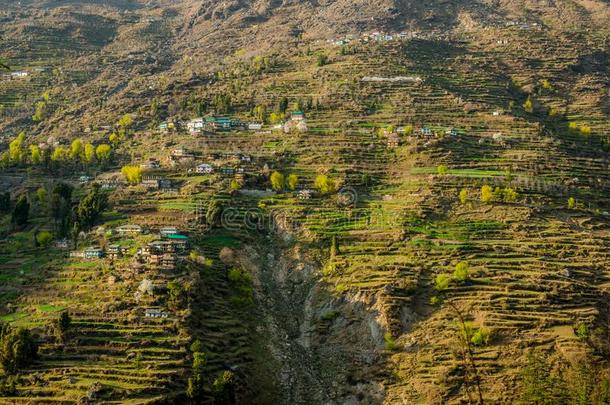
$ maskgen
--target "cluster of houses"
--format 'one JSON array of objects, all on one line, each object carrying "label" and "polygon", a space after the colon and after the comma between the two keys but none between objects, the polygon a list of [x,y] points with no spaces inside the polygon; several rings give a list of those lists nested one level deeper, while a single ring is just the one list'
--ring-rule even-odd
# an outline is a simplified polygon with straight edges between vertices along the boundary
[{"label": "cluster of houses", "polygon": [[[177,228],[173,227],[164,227],[159,229],[159,237],[157,240],[150,242],[138,249],[136,256],[136,267],[142,267],[146,265],[156,268],[167,270],[174,270],[179,262],[179,259],[187,254],[189,247],[189,240],[188,236],[181,234]],[[114,261],[126,256],[128,252],[128,247],[118,244],[112,244],[105,248],[97,247],[89,247],[81,251],[75,251],[70,253],[70,257],[91,260],[98,260],[104,258]],[[118,236],[125,237],[131,237],[147,233],[141,226],[133,224],[128,224],[117,227],[114,231]]]},{"label": "cluster of houses", "polygon": [[207,117],[198,117],[185,122],[166,121],[161,123],[159,126],[159,132],[166,133],[172,131],[177,131],[184,127],[191,134],[201,134],[205,132],[227,131],[236,130],[258,130],[262,129],[262,123],[253,122],[247,123],[229,117],[219,116],[209,116]]},{"label": "cluster of houses", "polygon": [[[401,145],[402,141],[401,135],[404,135],[407,131],[407,127],[401,126],[396,128],[395,132],[385,132],[386,142],[388,148],[393,149],[398,147]],[[417,138],[430,139],[436,137],[439,133],[434,131],[431,127],[421,127],[410,136]],[[444,130],[444,135],[456,137],[460,134],[460,130],[456,128],[452,128],[445,131]],[[441,131],[440,134],[443,134]]]},{"label": "cluster of houses", "polygon": [[[165,121],[159,124],[158,128],[160,132],[165,133],[172,131],[178,131],[184,128],[192,135],[222,131],[242,131],[246,130],[251,131],[261,131],[263,128],[263,123],[259,122],[243,122],[239,120],[228,117],[220,116],[208,116],[195,118],[185,122],[179,122],[171,120]],[[305,114],[301,111],[296,111],[291,113],[290,119],[282,123],[275,126],[274,129],[282,130],[286,133],[290,133],[294,130],[301,132],[307,132],[307,127],[305,118]]]}]

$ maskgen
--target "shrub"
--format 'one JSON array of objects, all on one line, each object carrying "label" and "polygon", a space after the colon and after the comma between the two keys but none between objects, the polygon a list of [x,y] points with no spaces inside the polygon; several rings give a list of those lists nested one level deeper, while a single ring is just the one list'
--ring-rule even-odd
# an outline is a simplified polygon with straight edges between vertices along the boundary
[{"label": "shrub", "polygon": [[584,126],[580,128],[580,133],[584,136],[590,136],[592,132],[591,128],[587,126]]},{"label": "shrub", "polygon": [[38,345],[28,329],[22,328],[14,329],[7,325],[2,324],[0,327],[0,364],[6,374],[14,374],[29,365],[37,357],[38,349]]},{"label": "shrub", "polygon": [[589,332],[587,324],[581,323],[577,325],[575,329],[575,333],[578,339],[582,341],[586,341],[587,340],[589,336]]},{"label": "shrub", "polygon": [[568,208],[570,209],[574,209],[576,206],[576,201],[573,197],[569,197],[568,202]]},{"label": "shrub", "polygon": [[295,190],[297,187],[298,183],[298,179],[297,175],[293,174],[292,174],[290,175],[289,175],[286,181],[287,185],[290,190]]},{"label": "shrub", "polygon": [[439,165],[437,168],[437,174],[443,176],[447,174],[448,170],[447,166],[443,165]]},{"label": "shrub", "polygon": [[435,281],[435,287],[437,291],[442,291],[446,290],[449,286],[451,279],[447,274],[440,274],[436,276]]},{"label": "shrub", "polygon": [[138,166],[125,166],[121,168],[121,172],[125,178],[128,183],[133,184],[139,184],[142,180],[143,169]]},{"label": "shrub", "polygon": [[518,194],[518,193],[511,188],[505,188],[503,192],[504,200],[504,201],[509,202],[513,202],[517,200]]},{"label": "shrub", "polygon": [[323,193],[329,193],[334,191],[336,187],[335,182],[327,176],[325,175],[318,175],[315,180],[314,183],[314,187]]},{"label": "shrub", "polygon": [[466,189],[462,189],[459,194],[459,198],[461,203],[464,204],[466,204],[468,197],[468,192]]},{"label": "shrub", "polygon": [[390,332],[386,332],[384,335],[385,346],[386,350],[391,351],[393,351],[397,349],[395,341]]},{"label": "shrub", "polygon": [[476,346],[483,346],[488,344],[490,340],[490,333],[488,329],[481,327],[483,328],[479,328],[476,332],[475,331],[471,338],[471,343]]},{"label": "shrub", "polygon": [[46,231],[42,231],[36,235],[36,240],[39,245],[43,247],[48,247],[51,242],[53,239],[53,234],[50,232]]},{"label": "shrub", "polygon": [[524,103],[523,106],[524,110],[530,114],[534,112],[534,104],[531,95],[530,95]]},{"label": "shrub", "polygon": [[469,279],[469,265],[465,262],[459,262],[456,266],[455,270],[453,274],[453,278],[458,281],[463,282]]},{"label": "shrub", "polygon": [[319,54],[317,60],[317,66],[320,67],[327,65],[329,63],[329,59],[327,55],[323,54]]},{"label": "shrub", "polygon": [[284,175],[276,171],[271,174],[270,179],[272,187],[275,191],[280,191],[284,189],[285,185],[285,179]]},{"label": "shrub", "polygon": [[485,185],[481,187],[481,197],[480,197],[482,202],[487,203],[491,202],[493,199],[493,192],[492,187],[488,185]]}]

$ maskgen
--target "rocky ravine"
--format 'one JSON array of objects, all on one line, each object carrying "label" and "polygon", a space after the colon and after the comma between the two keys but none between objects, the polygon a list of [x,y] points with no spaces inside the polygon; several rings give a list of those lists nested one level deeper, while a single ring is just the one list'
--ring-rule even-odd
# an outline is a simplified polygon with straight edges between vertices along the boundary
[{"label": "rocky ravine", "polygon": [[387,327],[377,297],[367,296],[363,293],[336,297],[331,292],[331,286],[325,285],[321,280],[320,266],[312,261],[299,245],[293,245],[289,242],[274,241],[263,246],[249,246],[243,250],[240,259],[241,265],[253,274],[257,307],[262,324],[259,328],[264,330],[263,334],[268,337],[267,350],[280,365],[275,377],[282,393],[281,402],[287,404],[375,404],[383,402],[384,394],[383,377],[384,359],[384,333]]}]

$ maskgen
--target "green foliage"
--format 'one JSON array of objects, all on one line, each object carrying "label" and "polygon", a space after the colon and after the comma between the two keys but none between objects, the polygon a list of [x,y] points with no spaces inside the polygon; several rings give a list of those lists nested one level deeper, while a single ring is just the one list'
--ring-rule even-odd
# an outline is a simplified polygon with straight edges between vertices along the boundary
[{"label": "green foliage", "polygon": [[588,340],[589,336],[589,330],[587,325],[583,323],[580,323],[576,326],[575,330],[575,334],[579,340],[584,341]]},{"label": "green foliage", "polygon": [[592,131],[590,127],[586,126],[582,126],[581,128],[580,126],[580,133],[584,136],[589,137],[592,133]]},{"label": "green foliage", "polygon": [[476,346],[484,346],[488,344],[490,340],[491,336],[490,332],[487,328],[481,327],[473,333],[471,339],[471,343]]},{"label": "green foliage", "polygon": [[229,270],[227,277],[232,287],[235,294],[232,298],[232,302],[239,306],[248,306],[253,303],[253,299],[252,276],[245,271],[236,267]]},{"label": "green foliage", "polygon": [[218,226],[220,222],[221,215],[223,210],[222,202],[216,199],[210,200],[206,214],[206,220],[207,224],[213,227]]},{"label": "green foliage", "polygon": [[391,333],[390,332],[386,332],[384,335],[385,346],[386,350],[390,351],[394,351],[397,349],[395,341]]},{"label": "green foliage", "polygon": [[438,274],[435,279],[435,289],[440,292],[445,291],[449,286],[451,279],[450,275],[444,274]]},{"label": "green foliage", "polygon": [[459,194],[459,197],[461,204],[466,204],[468,199],[468,190],[466,189],[462,189]]},{"label": "green foliage", "polygon": [[437,171],[438,175],[444,176],[445,175],[448,173],[448,169],[447,166],[443,165],[439,165],[437,168]]},{"label": "green foliage", "polygon": [[188,295],[191,289],[191,284],[187,282],[182,284],[177,281],[171,281],[167,283],[168,298],[169,304],[174,308],[182,308],[188,299]]},{"label": "green foliage", "polygon": [[336,187],[336,185],[334,181],[327,176],[325,175],[318,175],[315,180],[314,183],[314,187],[322,193],[326,194],[335,191]]},{"label": "green foliage", "polygon": [[576,201],[573,197],[569,197],[568,200],[568,208],[570,209],[574,209],[576,206]]},{"label": "green foliage", "polygon": [[6,374],[14,374],[26,367],[37,358],[38,349],[38,345],[28,329],[22,328],[15,329],[5,324],[0,324],[0,364]]},{"label": "green foliage", "polygon": [[505,188],[502,193],[503,194],[503,198],[505,202],[514,202],[516,201],[518,197],[518,193],[511,188]]},{"label": "green foliage", "polygon": [[72,322],[72,318],[71,317],[67,311],[63,311],[60,315],[57,321],[58,329],[62,332],[66,332],[70,327]]},{"label": "green foliage", "polygon": [[293,190],[294,190],[297,188],[298,184],[298,176],[294,174],[291,174],[287,177],[286,182],[288,189]]},{"label": "green foliage", "polygon": [[9,158],[11,163],[21,163],[23,159],[23,151],[26,134],[22,132],[12,141],[10,142],[9,147]]},{"label": "green foliage", "polygon": [[224,94],[219,94],[215,95],[213,99],[213,103],[215,110],[216,114],[229,114],[232,110],[232,103],[231,96],[223,93]]},{"label": "green foliage", "polygon": [[525,102],[524,101],[523,107],[525,111],[531,114],[534,112],[534,103],[531,95],[530,94]]},{"label": "green foliage", "polygon": [[26,195],[21,195],[18,199],[12,214],[11,223],[19,227],[26,225],[28,223],[30,206]]},{"label": "green foliage", "polygon": [[288,99],[285,97],[281,97],[278,103],[278,107],[277,109],[280,113],[285,114],[288,108],[288,103],[289,105]]},{"label": "green foliage", "polygon": [[197,339],[191,344],[190,349],[191,353],[199,352],[203,352],[203,346],[202,342],[198,339]]},{"label": "green foliage", "polygon": [[53,189],[49,201],[49,211],[54,221],[56,232],[59,236],[64,236],[67,234],[70,223],[70,217],[72,206],[71,198],[73,190],[71,186],[65,183],[57,183]]},{"label": "green foliage", "polygon": [[492,187],[488,185],[485,185],[481,187],[481,194],[480,198],[482,202],[487,203],[491,202],[492,201],[494,197]]},{"label": "green foliage", "polygon": [[234,373],[230,371],[226,370],[222,371],[214,381],[212,385],[212,391],[214,398],[214,403],[220,405],[231,405],[236,403],[235,392],[236,386],[236,381]]},{"label": "green foliage", "polygon": [[284,189],[285,185],[285,179],[284,175],[276,171],[271,174],[270,179],[272,187],[275,191],[281,191]]},{"label": "green foliage", "polygon": [[109,161],[111,156],[111,153],[112,149],[110,145],[106,144],[101,144],[96,147],[95,152],[96,157],[99,161],[104,163]]},{"label": "green foliage", "polygon": [[137,184],[141,183],[142,179],[143,169],[139,166],[122,166],[121,172],[125,178],[128,183],[133,184]]},{"label": "green foliage", "polygon": [[330,63],[328,55],[324,54],[320,54],[317,58],[317,66],[320,67],[324,66]]},{"label": "green foliage", "polygon": [[95,148],[91,143],[87,143],[84,147],[83,160],[86,164],[92,164],[96,154],[95,152]]},{"label": "green foliage", "polygon": [[202,399],[204,391],[205,375],[206,357],[205,353],[201,352],[193,352],[193,361],[192,365],[191,376],[188,380],[187,387],[187,396],[192,399],[198,401]]},{"label": "green foliage", "polygon": [[32,115],[32,120],[35,122],[41,122],[44,118],[47,105],[45,101],[41,101],[36,103],[35,108],[35,112],[33,116]]},{"label": "green foliage", "polygon": [[232,179],[230,183],[230,190],[235,191],[240,189],[241,188],[241,184],[235,179]]},{"label": "green foliage", "polygon": [[45,248],[49,246],[53,239],[53,234],[50,232],[46,231],[42,231],[36,235],[36,239],[39,245]]},{"label": "green foliage", "polygon": [[94,185],[90,191],[79,203],[76,210],[76,221],[82,229],[90,229],[107,205],[107,195],[101,191],[98,185]]},{"label": "green foliage", "polygon": [[459,262],[456,266],[456,267],[453,274],[453,278],[457,281],[463,282],[469,279],[469,265],[465,262]]},{"label": "green foliage", "polygon": [[61,146],[57,146],[53,151],[51,156],[51,160],[55,162],[59,162],[67,160],[69,156],[69,154],[68,150]]},{"label": "green foliage", "polygon": [[83,145],[82,140],[77,138],[78,139],[73,140],[70,150],[70,158],[74,160],[81,160],[84,152],[84,148]]},{"label": "green foliage", "polygon": [[554,373],[550,364],[544,356],[530,351],[527,358],[527,364],[522,370],[521,374],[522,382],[522,388],[521,399],[523,404],[533,404],[548,405],[566,403],[567,399],[565,393],[565,385],[561,378]]},{"label": "green foliage", "polygon": [[29,146],[30,152],[30,159],[31,163],[36,165],[37,164],[41,163],[42,159],[42,157],[40,149],[37,145],[31,145]]},{"label": "green foliage", "polygon": [[5,213],[10,211],[11,205],[11,197],[10,192],[6,191],[7,192],[0,193],[0,212],[4,212]]}]

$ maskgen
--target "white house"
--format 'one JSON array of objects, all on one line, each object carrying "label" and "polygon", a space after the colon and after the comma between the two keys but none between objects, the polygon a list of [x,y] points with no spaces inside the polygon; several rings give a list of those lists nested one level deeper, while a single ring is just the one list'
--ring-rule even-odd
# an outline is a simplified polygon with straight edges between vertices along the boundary
[{"label": "white house", "polygon": [[214,168],[209,164],[201,164],[197,166],[196,171],[197,174],[211,174],[214,172]]},{"label": "white house", "polygon": [[205,122],[203,118],[196,118],[187,122],[187,129],[188,129],[190,133],[195,133],[200,132],[203,130]]},{"label": "white house", "polygon": [[263,126],[263,124],[261,123],[248,123],[248,127],[247,125],[248,130],[261,130]]}]

